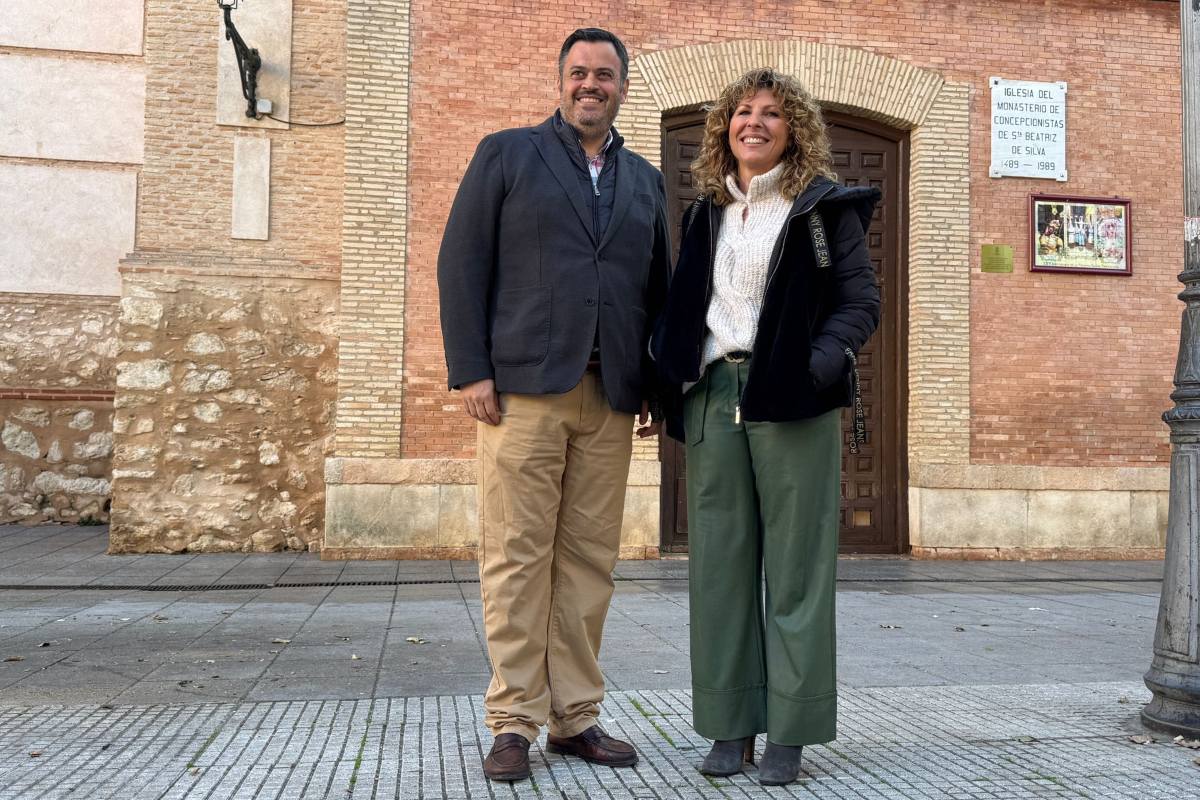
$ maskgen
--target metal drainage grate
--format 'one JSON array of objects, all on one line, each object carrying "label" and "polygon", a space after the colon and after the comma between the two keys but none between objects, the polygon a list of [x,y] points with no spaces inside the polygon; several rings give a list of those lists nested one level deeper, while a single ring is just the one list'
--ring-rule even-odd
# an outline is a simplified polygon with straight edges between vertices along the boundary
[{"label": "metal drainage grate", "polygon": [[263,590],[277,588],[310,588],[360,586],[432,585],[443,584],[478,584],[479,578],[465,578],[456,580],[417,579],[411,580],[343,580],[306,582],[284,581],[270,583],[216,584],[159,584],[139,585],[117,584],[0,584],[0,590],[74,591],[81,590],[106,591],[191,592],[249,590]]},{"label": "metal drainage grate", "polygon": [[272,584],[258,583],[252,584],[161,585],[87,584],[34,584],[0,585],[0,590],[74,591],[80,590],[101,591],[168,591],[187,592],[221,590],[258,590],[271,588]]},{"label": "metal drainage grate", "polygon": [[[216,584],[158,584],[140,585],[118,584],[0,584],[0,591],[12,590],[23,591],[80,591],[207,592],[212,591],[263,590],[278,588],[313,588],[374,586],[477,584],[479,579],[474,577],[457,579],[358,580],[306,581],[282,581],[271,583]],[[1026,584],[1121,583],[1159,584],[1162,579],[1134,577],[1123,578],[1103,577],[1005,578],[965,578],[961,577],[941,578],[917,577],[844,577],[836,579],[838,583],[870,584],[889,584],[910,583],[927,584],[954,583],[984,584],[1017,582]],[[660,581],[687,581],[687,576],[672,576],[614,577],[615,582]]]},{"label": "metal drainage grate", "polygon": [[478,578],[446,579],[445,580],[431,579],[381,580],[366,580],[362,581],[344,580],[321,582],[275,582],[266,588],[330,587],[351,586],[385,586],[408,585],[428,585],[445,584],[480,583]]}]

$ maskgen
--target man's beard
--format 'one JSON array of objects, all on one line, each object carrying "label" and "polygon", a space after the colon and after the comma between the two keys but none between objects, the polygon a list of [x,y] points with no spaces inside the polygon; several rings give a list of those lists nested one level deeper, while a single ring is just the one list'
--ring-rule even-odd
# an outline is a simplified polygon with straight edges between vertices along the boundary
[{"label": "man's beard", "polygon": [[[609,98],[600,98],[595,95],[581,95],[574,98],[572,102],[575,106],[573,115],[575,123],[578,127],[597,130],[608,129],[616,115],[609,106]],[[586,108],[579,106],[580,97],[594,97],[602,101],[596,107]]]}]

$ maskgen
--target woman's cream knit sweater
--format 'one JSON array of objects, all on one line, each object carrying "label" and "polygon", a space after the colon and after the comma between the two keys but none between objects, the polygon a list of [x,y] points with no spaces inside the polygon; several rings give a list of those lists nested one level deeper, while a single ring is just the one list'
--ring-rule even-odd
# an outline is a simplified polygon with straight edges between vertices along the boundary
[{"label": "woman's cream knit sweater", "polygon": [[708,333],[703,350],[703,364],[707,365],[731,352],[752,350],[764,295],[770,256],[793,202],[779,192],[779,181],[783,168],[781,163],[768,172],[752,178],[747,193],[741,193],[735,176],[727,176],[727,185],[733,201],[724,208],[713,268],[713,290],[706,318]]}]

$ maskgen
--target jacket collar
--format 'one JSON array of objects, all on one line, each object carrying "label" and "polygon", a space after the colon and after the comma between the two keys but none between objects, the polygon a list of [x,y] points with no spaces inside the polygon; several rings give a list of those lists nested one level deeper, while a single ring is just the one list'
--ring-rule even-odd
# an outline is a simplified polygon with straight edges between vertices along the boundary
[{"label": "jacket collar", "polygon": [[[565,120],[560,110],[556,110],[551,118],[556,133],[567,149],[576,165],[582,170],[587,171],[587,158],[578,131]],[[612,157],[614,153],[622,147],[624,140],[615,127],[610,127],[605,143],[602,149],[607,158]]]},{"label": "jacket collar", "polygon": [[743,193],[739,187],[736,175],[730,174],[726,176],[726,186],[732,198],[736,201],[749,204],[778,193],[778,189],[784,166],[781,162],[764,174],[753,176],[749,182],[747,191]]},{"label": "jacket collar", "polygon": [[[817,176],[795,200],[773,249],[768,272],[773,272],[780,256],[783,240],[791,220],[813,210],[818,204],[833,203],[844,203],[850,205],[859,215],[863,231],[868,229],[876,205],[882,197],[881,191],[874,187],[846,187],[824,176]],[[715,252],[715,244],[723,219],[721,208],[707,195],[696,212],[704,212],[706,217],[710,259]],[[687,228],[690,237],[694,223]]]},{"label": "jacket collar", "polygon": [[[842,194],[853,191],[867,192],[869,190],[849,189],[824,176],[817,176],[809,184],[794,200],[788,215],[788,219],[807,213],[820,202],[828,198],[841,199]],[[709,233],[715,243],[722,221],[721,207],[714,202],[710,195],[703,199],[704,208],[698,210],[706,211]],[[868,192],[879,192],[873,189]]]},{"label": "jacket collar", "polygon": [[592,215],[583,198],[576,170],[579,166],[573,163],[556,127],[557,112],[539,125],[531,129],[534,143],[541,157],[566,195],[580,222],[597,250],[601,250],[612,238],[632,203],[634,176],[631,168],[619,168],[621,162],[626,161],[626,155],[621,148],[623,140],[616,129],[612,129],[613,140],[608,147],[608,158],[614,160],[613,167],[617,167],[615,177],[613,212],[602,241],[597,242],[592,223]]},{"label": "jacket collar", "polygon": [[554,116],[550,116],[542,123],[532,129],[534,143],[541,157],[566,195],[569,202],[594,245],[596,244],[594,233],[592,229],[591,216],[580,195],[578,178],[576,174],[577,166],[573,164],[567,150],[563,145],[555,128]]}]

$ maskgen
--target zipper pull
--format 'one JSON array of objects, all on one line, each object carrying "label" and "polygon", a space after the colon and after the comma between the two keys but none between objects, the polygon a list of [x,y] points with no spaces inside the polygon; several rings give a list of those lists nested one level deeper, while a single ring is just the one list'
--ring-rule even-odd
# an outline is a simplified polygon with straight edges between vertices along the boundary
[{"label": "zipper pull", "polygon": [[734,425],[741,425],[742,418],[741,409],[740,404],[735,405],[734,418]]},{"label": "zipper pull", "polygon": [[598,183],[595,181],[593,181],[594,196],[599,198],[600,194],[598,187]]}]

